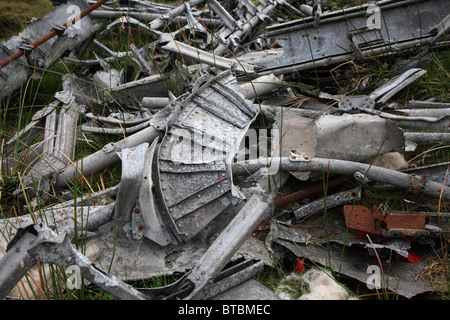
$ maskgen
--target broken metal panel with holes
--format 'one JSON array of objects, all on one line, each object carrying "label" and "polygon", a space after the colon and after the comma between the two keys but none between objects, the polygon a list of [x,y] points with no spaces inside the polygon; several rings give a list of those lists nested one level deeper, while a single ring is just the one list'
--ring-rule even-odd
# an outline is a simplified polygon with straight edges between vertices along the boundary
[{"label": "broken metal panel with holes", "polygon": [[[211,77],[179,104],[177,113],[170,121],[165,135],[150,161],[151,166],[146,166],[151,173],[144,169],[144,180],[152,181],[145,194],[152,194],[153,190],[157,208],[149,208],[153,213],[143,212],[144,217],[148,214],[159,222],[161,227],[146,235],[161,244],[191,240],[196,234],[227,207],[238,202],[242,197],[233,184],[231,172],[231,164],[241,140],[258,113],[258,109],[238,92],[238,86],[235,77],[227,70],[215,77]],[[155,231],[162,232],[164,222],[169,222],[171,226],[172,239],[155,237]],[[140,210],[154,206],[151,198],[139,197]],[[146,228],[155,229],[158,224],[151,226],[147,224]],[[169,233],[163,232],[167,237]]]},{"label": "broken metal panel with holes", "polygon": [[[347,61],[357,57],[361,58],[365,56],[394,52],[419,45],[428,45],[436,36],[438,24],[450,14],[450,8],[446,0],[415,0],[393,1],[388,0],[379,2],[376,6],[370,4],[322,14],[318,26],[312,17],[266,27],[265,35],[270,43],[276,43],[280,48],[276,49],[277,57],[260,61],[256,64],[262,67],[261,73],[272,73],[279,74],[335,64]],[[245,55],[240,57],[245,63]]]}]

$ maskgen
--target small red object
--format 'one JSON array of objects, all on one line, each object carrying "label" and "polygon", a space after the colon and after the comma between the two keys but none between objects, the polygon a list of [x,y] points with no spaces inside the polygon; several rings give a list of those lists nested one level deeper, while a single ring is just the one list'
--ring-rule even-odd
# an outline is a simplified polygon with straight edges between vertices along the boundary
[{"label": "small red object", "polygon": [[295,264],[294,272],[297,273],[303,273],[305,270],[305,268],[303,263],[305,259],[304,257],[302,260],[298,259]]},{"label": "small red object", "polygon": [[407,250],[408,252],[408,258],[407,258],[410,263],[417,263],[423,260],[423,257],[420,257],[414,254],[411,250]]}]

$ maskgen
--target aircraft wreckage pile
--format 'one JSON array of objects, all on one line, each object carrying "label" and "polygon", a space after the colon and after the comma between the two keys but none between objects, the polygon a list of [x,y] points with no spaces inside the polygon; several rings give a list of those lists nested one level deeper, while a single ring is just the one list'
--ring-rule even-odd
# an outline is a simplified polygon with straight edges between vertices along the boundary
[{"label": "aircraft wreckage pile", "polygon": [[[416,274],[427,262],[427,252],[441,253],[447,214],[418,203],[416,211],[383,211],[381,207],[363,207],[366,188],[407,189],[414,195],[423,194],[444,204],[450,200],[449,162],[410,169],[402,156],[419,145],[434,142],[449,143],[450,104],[437,101],[409,101],[400,107],[392,97],[426,73],[424,66],[432,58],[428,48],[444,48],[449,43],[450,9],[446,0],[388,0],[332,11],[318,1],[290,2],[286,0],[235,1],[195,0],[175,5],[158,4],[147,1],[92,1],[70,0],[57,7],[44,18],[32,21],[20,34],[0,44],[0,92],[3,100],[17,93],[29,80],[63,60],[66,65],[76,65],[78,71],[62,76],[62,90],[55,93],[53,102],[35,113],[30,122],[8,141],[2,141],[2,176],[10,176],[21,166],[27,166],[26,174],[15,174],[20,186],[14,194],[27,203],[25,215],[1,219],[0,298],[26,297],[26,287],[17,285],[38,261],[74,269],[86,280],[120,299],[205,299],[226,297],[230,289],[251,285],[255,275],[287,254],[306,259],[368,284],[368,265],[385,269],[377,284],[407,298],[435,289]],[[338,85],[358,63],[376,57],[398,58],[397,74],[369,94],[365,89],[371,82],[367,76],[346,92]],[[121,180],[117,185],[76,198],[72,187],[87,177],[121,161]],[[121,32],[146,35],[155,40],[140,47],[131,42],[121,53],[111,50],[104,41]],[[80,159],[76,157],[75,146],[88,136],[105,135],[118,137],[101,149]],[[127,282],[163,275],[182,275],[176,283],[162,288],[133,288]],[[118,70],[115,62],[129,59],[133,64]],[[420,55],[401,61],[401,53],[414,51]],[[77,250],[73,239],[84,240],[84,254]],[[412,253],[426,257],[417,263],[411,263]],[[275,12],[288,12],[297,18],[288,20]],[[278,298],[259,292],[249,298]],[[299,104],[299,95],[310,97]],[[96,52],[85,59],[85,51]],[[289,194],[279,197],[279,190]]]}]

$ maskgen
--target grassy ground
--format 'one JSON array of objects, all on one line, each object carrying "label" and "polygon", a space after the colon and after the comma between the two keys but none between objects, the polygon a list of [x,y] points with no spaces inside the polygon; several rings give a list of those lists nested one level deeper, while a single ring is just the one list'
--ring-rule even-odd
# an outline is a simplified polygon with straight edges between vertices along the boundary
[{"label": "grassy ground", "polygon": [[43,18],[53,7],[51,1],[47,0],[0,0],[0,42],[8,39],[24,28],[29,21],[33,18]]},{"label": "grassy ground", "polygon": [[[55,92],[61,89],[61,76],[74,68],[60,62],[39,79],[30,81],[22,94],[1,103],[0,138],[7,140],[20,128],[27,124],[35,112],[52,101]],[[441,102],[450,102],[450,51],[448,47],[431,50],[435,57],[426,67],[428,73],[395,96],[395,102],[401,105],[406,101],[427,99],[436,96]],[[2,0],[0,4],[0,34],[4,40],[20,31],[32,17],[41,17],[52,8],[49,0],[33,0],[8,1]],[[360,93],[369,92],[378,86],[385,78],[391,78],[400,72],[393,69],[397,57],[376,58],[375,60],[358,63],[353,70],[348,70],[347,82],[343,82],[339,85],[351,92],[364,78],[371,77],[370,86]],[[424,197],[413,197],[405,190],[392,191],[369,189],[366,194],[366,205],[382,205],[392,210],[406,209],[403,199],[409,198],[418,202],[429,204],[442,212],[449,211],[448,204]],[[411,161],[411,167],[450,161],[450,145],[433,144],[419,147],[415,152],[405,154],[407,160]],[[282,278],[293,270],[296,258],[287,254],[272,267],[268,267],[256,278],[270,288],[274,289]],[[19,203],[13,192],[17,187],[17,181],[10,177],[2,177],[0,193],[1,214],[7,216],[21,213],[23,203]],[[92,188],[96,191],[118,183],[120,179],[120,163],[86,179],[76,186],[82,190]],[[428,277],[445,289],[449,285],[447,252],[443,257],[432,260],[428,269],[422,271],[422,275]],[[130,43],[137,41],[145,43],[146,39],[140,34],[132,34],[119,31],[107,41],[107,45],[116,50],[126,50]],[[92,153],[116,137],[100,136],[77,143],[76,158]],[[82,291],[71,292],[59,291],[58,297],[66,299],[111,299],[111,296],[99,290],[86,289]],[[358,281],[336,274],[340,281],[358,295],[364,295],[368,293]],[[347,5],[359,4],[366,1],[345,0],[327,1],[337,8]],[[431,299],[449,299],[448,291],[441,289],[424,297]],[[166,279],[156,279],[156,284],[149,280],[145,285],[160,286]],[[311,261],[305,260],[306,269],[318,266]],[[412,50],[403,56],[407,58],[417,55],[418,51]],[[393,296],[372,295],[364,298],[393,298]],[[66,280],[63,273],[56,269],[54,275],[60,274],[62,283]]]}]

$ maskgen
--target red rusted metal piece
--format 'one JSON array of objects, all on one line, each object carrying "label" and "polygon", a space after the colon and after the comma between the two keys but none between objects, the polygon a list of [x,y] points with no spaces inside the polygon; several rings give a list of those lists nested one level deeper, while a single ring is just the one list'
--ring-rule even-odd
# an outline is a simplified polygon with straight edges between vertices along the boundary
[{"label": "red rusted metal piece", "polygon": [[370,209],[364,206],[360,206],[344,205],[344,214],[346,223],[349,228],[366,232],[373,235],[382,236],[389,236],[400,237],[407,241],[412,241],[419,237],[424,237],[427,233],[425,230],[425,225],[429,220],[429,215],[424,213],[398,212],[392,212],[384,216],[376,206],[374,206]]},{"label": "red rusted metal piece", "polygon": [[[276,208],[284,206],[288,204],[310,196],[316,195],[324,192],[324,187],[322,181],[306,189],[300,190],[296,192],[287,195],[274,200],[274,205]],[[335,188],[342,185],[346,181],[350,180],[352,177],[344,176],[339,176],[329,180],[326,186],[328,190]]]},{"label": "red rusted metal piece", "polygon": [[270,224],[269,220],[266,219],[262,221],[261,222],[252,233],[252,236],[255,238],[265,241],[265,240],[267,236],[270,232]]},{"label": "red rusted metal piece", "polygon": [[[29,45],[35,48],[49,40],[58,34],[59,30],[54,29],[47,34],[38,39]],[[82,11],[78,16],[74,18],[74,20],[81,19],[108,1],[106,0],[99,0],[99,1]],[[11,62],[17,59],[24,55],[24,50],[20,49],[15,53],[1,61],[0,62],[0,69],[6,66]],[[63,23],[63,27],[68,27],[67,23]]]}]

